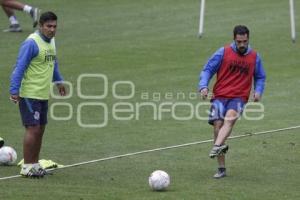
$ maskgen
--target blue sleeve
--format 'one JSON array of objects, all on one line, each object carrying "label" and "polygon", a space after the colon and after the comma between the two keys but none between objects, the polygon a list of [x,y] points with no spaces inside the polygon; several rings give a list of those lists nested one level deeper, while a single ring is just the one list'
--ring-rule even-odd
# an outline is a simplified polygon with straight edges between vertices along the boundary
[{"label": "blue sleeve", "polygon": [[260,93],[258,94],[262,95],[264,91],[265,82],[266,78],[266,75],[263,66],[262,61],[259,55],[260,54],[257,54],[256,61],[256,65],[254,75],[254,88],[255,92]]},{"label": "blue sleeve", "polygon": [[53,75],[53,79],[52,82],[62,82],[63,81],[63,77],[61,75],[59,71],[58,64],[57,60],[55,60],[54,69]]},{"label": "blue sleeve", "polygon": [[19,91],[24,74],[30,63],[32,59],[38,55],[39,51],[38,47],[34,40],[32,39],[26,39],[22,44],[20,48],[15,67],[12,73],[10,80],[10,94],[14,95],[19,94]]},{"label": "blue sleeve", "polygon": [[219,69],[224,55],[224,46],[216,51],[208,61],[200,74],[199,78],[198,91],[199,91],[204,88],[208,88],[209,82],[210,80],[213,76]]}]

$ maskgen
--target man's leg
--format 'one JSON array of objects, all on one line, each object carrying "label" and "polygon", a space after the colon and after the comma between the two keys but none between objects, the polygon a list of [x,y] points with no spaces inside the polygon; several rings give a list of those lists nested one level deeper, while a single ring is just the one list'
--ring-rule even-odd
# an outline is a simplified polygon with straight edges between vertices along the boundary
[{"label": "man's leg", "polygon": [[37,125],[35,126],[27,126],[26,129],[23,145],[24,163],[21,170],[20,174],[26,177],[39,178],[40,178],[47,174],[47,173],[40,165],[38,159],[39,161],[39,155],[42,144],[43,132],[44,134],[45,126],[43,125]]},{"label": "man's leg", "polygon": [[[223,125],[223,121],[221,120],[216,120],[214,123],[214,144],[218,136],[220,130]],[[224,167],[225,165],[225,157],[224,155],[220,155],[217,157],[219,166],[220,166]]]},{"label": "man's leg", "polygon": [[6,7],[2,5],[1,6],[8,18],[12,16],[14,16],[14,12],[13,9],[9,8],[10,7]]},{"label": "man's leg", "polygon": [[20,112],[22,119],[23,124],[25,127],[25,133],[23,141],[23,149],[24,163],[20,172],[21,175],[25,177],[34,177],[41,178],[48,173],[40,166],[39,161],[39,154],[41,149],[43,136],[47,122],[47,101],[43,101],[34,99],[25,98],[21,98],[19,102],[19,106]]},{"label": "man's leg", "polygon": [[10,24],[9,28],[4,30],[3,32],[22,32],[22,30],[16,17],[14,13],[14,10],[10,8],[3,6],[2,7],[2,8],[6,14],[10,22]]},{"label": "man's leg", "polygon": [[[212,177],[217,178],[221,178],[226,176],[225,159],[225,154],[220,154],[222,155],[218,155],[217,158],[218,164],[218,168],[217,173]],[[215,120],[213,126],[214,124],[214,144],[218,136],[220,130],[223,125],[223,120]]]},{"label": "man's leg", "polygon": [[33,21],[33,28],[35,28],[37,26],[39,18],[40,10],[29,5],[24,4],[20,2],[13,0],[2,0],[1,3],[2,6],[17,10],[26,12],[27,13],[32,17]]},{"label": "man's leg", "polygon": [[224,144],[227,138],[231,133],[233,127],[235,123],[239,116],[239,113],[236,111],[232,109],[231,109],[226,112],[226,113],[223,125],[219,131],[218,137],[217,138],[215,142],[215,145],[220,146]]},{"label": "man's leg", "polygon": [[224,122],[218,133],[218,135],[214,144],[214,146],[211,151],[209,155],[212,159],[213,158],[217,156],[226,153],[228,149],[228,147],[229,146],[225,145],[225,141],[230,134],[235,123],[239,116],[239,113],[236,111],[232,109],[229,109],[226,113],[225,115]]},{"label": "man's leg", "polygon": [[2,0],[1,3],[1,5],[7,7],[22,11],[25,5],[25,4],[22,3],[14,0]]},{"label": "man's leg", "polygon": [[40,150],[41,148],[42,143],[42,139],[45,128],[45,126],[35,125],[37,126],[30,126],[26,127],[26,131],[25,133],[23,145],[24,163],[27,164],[38,163]]}]

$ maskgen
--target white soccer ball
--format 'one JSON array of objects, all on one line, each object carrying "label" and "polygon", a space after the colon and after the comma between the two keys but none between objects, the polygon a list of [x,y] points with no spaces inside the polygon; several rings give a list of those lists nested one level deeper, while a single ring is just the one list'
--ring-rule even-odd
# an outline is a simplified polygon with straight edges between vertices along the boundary
[{"label": "white soccer ball", "polygon": [[157,171],[152,172],[150,176],[149,177],[148,182],[149,180],[149,185],[152,189],[156,191],[160,191],[164,190],[169,186],[170,182],[170,176],[165,171],[159,170],[155,170]]},{"label": "white soccer ball", "polygon": [[17,154],[16,152],[12,147],[8,146],[2,146],[4,147],[0,148],[0,165],[11,165],[15,163],[17,159]]}]

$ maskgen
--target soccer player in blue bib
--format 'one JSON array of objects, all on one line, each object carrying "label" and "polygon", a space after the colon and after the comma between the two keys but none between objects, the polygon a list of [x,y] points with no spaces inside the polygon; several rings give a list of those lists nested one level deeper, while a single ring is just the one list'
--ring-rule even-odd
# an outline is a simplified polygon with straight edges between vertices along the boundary
[{"label": "soccer player in blue bib", "polygon": [[54,38],[57,26],[57,16],[52,12],[44,12],[39,19],[39,30],[33,33],[22,43],[16,63],[15,68],[11,76],[10,89],[10,96],[11,100],[19,104],[19,108],[23,124],[25,128],[25,134],[23,144],[23,149],[24,163],[20,172],[21,175],[25,177],[43,177],[47,172],[38,164],[40,150],[42,145],[42,139],[47,122],[48,102],[50,91],[50,86],[51,82],[55,82],[58,88],[60,95],[64,96],[66,93],[65,87],[62,83],[63,79],[59,72],[56,56],[55,40]]}]

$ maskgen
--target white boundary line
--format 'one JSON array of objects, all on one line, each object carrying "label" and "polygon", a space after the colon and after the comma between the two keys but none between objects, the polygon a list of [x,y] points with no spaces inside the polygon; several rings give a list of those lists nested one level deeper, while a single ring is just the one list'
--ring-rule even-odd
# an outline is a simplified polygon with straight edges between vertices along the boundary
[{"label": "white boundary line", "polygon": [[[148,153],[165,150],[176,148],[184,147],[194,145],[208,143],[213,141],[213,139],[209,139],[209,140],[198,141],[194,142],[177,145],[170,146],[158,148],[136,152],[118,155],[99,159],[72,164],[63,166],[63,167],[52,169],[47,170],[48,172],[67,168],[79,166],[93,163],[98,162],[110,160],[120,158],[137,155],[141,154]],[[270,133],[281,132],[300,128],[300,124],[299,126],[295,126],[284,128],[258,132],[254,133],[246,133],[241,135],[233,136],[232,136],[227,139],[235,139],[252,136],[261,135]],[[9,179],[18,178],[22,176],[20,175],[15,175],[13,176],[1,177],[0,180],[5,180]]]}]

